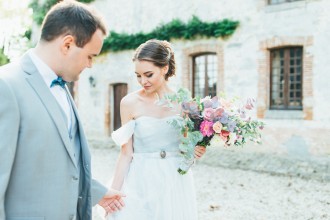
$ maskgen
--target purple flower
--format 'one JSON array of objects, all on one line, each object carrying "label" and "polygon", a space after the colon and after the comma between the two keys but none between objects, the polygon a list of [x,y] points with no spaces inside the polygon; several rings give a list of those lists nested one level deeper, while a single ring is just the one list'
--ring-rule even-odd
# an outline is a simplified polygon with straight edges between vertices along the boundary
[{"label": "purple flower", "polygon": [[212,108],[212,102],[210,99],[206,99],[201,102],[204,104],[204,108]]},{"label": "purple flower", "polygon": [[232,132],[233,132],[236,126],[236,122],[231,120],[229,120],[227,126],[229,131]]},{"label": "purple flower", "polygon": [[199,115],[199,109],[197,103],[193,102],[183,102],[182,104],[182,108],[184,112],[194,116]]},{"label": "purple flower", "polygon": [[212,108],[216,109],[217,108],[218,108],[220,104],[219,99],[215,96],[211,99],[212,103]]},{"label": "purple flower", "polygon": [[228,122],[228,118],[229,120],[228,115],[228,113],[226,113],[224,112],[220,118],[220,122],[223,124],[227,124]]},{"label": "purple flower", "polygon": [[214,117],[214,114],[215,110],[211,108],[207,108],[206,109],[205,108],[203,112],[203,116],[206,120],[210,121],[213,121]]}]

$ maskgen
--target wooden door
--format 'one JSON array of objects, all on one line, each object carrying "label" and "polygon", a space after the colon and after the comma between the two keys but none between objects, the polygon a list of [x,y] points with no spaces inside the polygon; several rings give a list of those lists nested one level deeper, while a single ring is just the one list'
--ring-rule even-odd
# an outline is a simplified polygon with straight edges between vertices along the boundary
[{"label": "wooden door", "polygon": [[114,105],[113,112],[113,122],[114,122],[113,126],[114,130],[118,129],[121,125],[120,112],[120,102],[123,97],[127,94],[127,84],[123,83],[113,84]]}]

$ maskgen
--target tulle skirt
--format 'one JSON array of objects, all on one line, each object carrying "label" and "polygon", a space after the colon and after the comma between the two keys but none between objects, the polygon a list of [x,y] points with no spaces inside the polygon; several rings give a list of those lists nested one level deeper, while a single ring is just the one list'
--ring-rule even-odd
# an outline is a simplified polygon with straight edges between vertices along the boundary
[{"label": "tulle skirt", "polygon": [[162,159],[157,153],[138,153],[133,155],[133,159],[131,165],[123,186],[123,192],[127,195],[124,199],[125,203],[125,207],[121,210],[107,217],[108,220],[197,220],[196,198],[192,174],[191,170],[184,175],[179,174],[177,171],[178,166],[181,159],[180,156],[168,156]]}]

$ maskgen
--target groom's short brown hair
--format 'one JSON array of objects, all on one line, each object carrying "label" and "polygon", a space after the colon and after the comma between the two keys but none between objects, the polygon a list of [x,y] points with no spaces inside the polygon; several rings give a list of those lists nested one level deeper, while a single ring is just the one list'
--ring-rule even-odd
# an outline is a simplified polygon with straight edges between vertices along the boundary
[{"label": "groom's short brown hair", "polygon": [[41,33],[41,40],[47,41],[51,41],[62,35],[72,35],[75,39],[77,47],[82,47],[90,41],[94,33],[99,28],[105,36],[107,32],[106,27],[100,15],[94,10],[90,7],[81,3],[74,1],[68,0],[60,2],[53,6],[46,15],[46,16],[42,24]]}]

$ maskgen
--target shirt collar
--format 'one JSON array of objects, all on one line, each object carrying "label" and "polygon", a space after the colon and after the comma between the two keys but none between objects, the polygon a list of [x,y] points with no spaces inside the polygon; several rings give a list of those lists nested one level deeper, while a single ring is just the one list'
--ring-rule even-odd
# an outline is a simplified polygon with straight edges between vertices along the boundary
[{"label": "shirt collar", "polygon": [[36,67],[40,74],[44,80],[47,86],[50,87],[52,81],[58,77],[52,69],[42,60],[36,54],[34,49],[30,49],[28,53],[32,61]]}]

